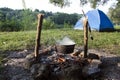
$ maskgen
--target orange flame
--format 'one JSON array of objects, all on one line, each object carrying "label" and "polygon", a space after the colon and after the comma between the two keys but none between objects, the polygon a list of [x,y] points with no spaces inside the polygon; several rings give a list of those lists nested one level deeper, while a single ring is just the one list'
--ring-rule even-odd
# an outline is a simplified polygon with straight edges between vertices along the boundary
[{"label": "orange flame", "polygon": [[62,63],[66,61],[64,58],[58,58],[57,62]]}]

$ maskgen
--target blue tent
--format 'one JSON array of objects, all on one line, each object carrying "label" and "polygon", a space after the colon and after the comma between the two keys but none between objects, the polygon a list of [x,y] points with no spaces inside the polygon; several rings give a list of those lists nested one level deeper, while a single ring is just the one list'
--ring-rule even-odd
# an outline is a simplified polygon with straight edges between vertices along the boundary
[{"label": "blue tent", "polygon": [[[89,27],[90,25],[91,29],[96,30],[101,32],[102,31],[114,31],[114,28],[112,23],[109,18],[105,15],[105,13],[100,10],[96,9],[94,10],[88,11],[86,14],[86,15],[88,18]],[[80,19],[80,21],[79,19],[75,25],[74,29],[83,29],[83,19]]]}]

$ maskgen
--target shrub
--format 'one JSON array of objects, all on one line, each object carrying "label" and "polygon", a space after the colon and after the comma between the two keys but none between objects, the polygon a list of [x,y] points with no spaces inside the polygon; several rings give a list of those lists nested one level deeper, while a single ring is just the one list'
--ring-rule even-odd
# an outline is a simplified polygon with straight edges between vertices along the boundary
[{"label": "shrub", "polygon": [[18,21],[12,20],[8,20],[4,22],[1,22],[0,25],[0,31],[10,31],[8,32],[15,31],[20,31],[21,29],[21,25]]}]

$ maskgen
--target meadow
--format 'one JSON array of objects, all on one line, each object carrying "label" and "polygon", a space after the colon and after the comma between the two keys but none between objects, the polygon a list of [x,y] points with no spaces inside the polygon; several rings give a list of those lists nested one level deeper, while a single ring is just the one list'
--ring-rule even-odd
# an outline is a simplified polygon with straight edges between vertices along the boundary
[{"label": "meadow", "polygon": [[[29,49],[34,49],[36,37],[36,31],[23,31],[19,32],[0,32],[0,51],[4,52],[5,51],[9,51]],[[91,40],[90,37],[90,32],[88,35],[89,39],[88,37],[88,45],[89,49],[105,49],[103,50],[108,51],[113,54],[120,54],[120,36],[118,31],[112,32],[100,32],[92,31],[92,35],[94,39],[95,40]],[[48,46],[53,45],[55,45],[56,41],[61,39],[65,37],[66,36],[67,36],[74,41],[75,41],[77,47],[78,46],[83,46],[84,40],[84,34],[83,36],[84,32],[81,30],[65,29],[52,29],[50,30],[42,30],[41,37],[41,44]]]}]

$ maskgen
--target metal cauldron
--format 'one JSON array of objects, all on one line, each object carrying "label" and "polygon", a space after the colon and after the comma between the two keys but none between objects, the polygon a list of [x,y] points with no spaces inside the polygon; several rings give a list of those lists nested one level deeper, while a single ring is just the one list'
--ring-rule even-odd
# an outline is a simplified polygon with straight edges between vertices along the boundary
[{"label": "metal cauldron", "polygon": [[74,41],[67,37],[65,37],[61,40],[57,41],[56,46],[57,52],[63,53],[66,54],[72,53],[74,51],[75,43]]}]

